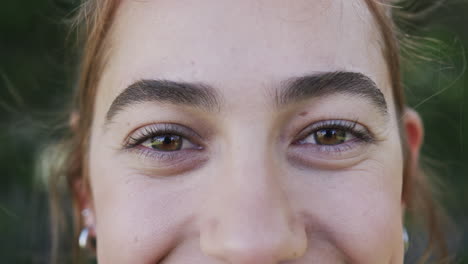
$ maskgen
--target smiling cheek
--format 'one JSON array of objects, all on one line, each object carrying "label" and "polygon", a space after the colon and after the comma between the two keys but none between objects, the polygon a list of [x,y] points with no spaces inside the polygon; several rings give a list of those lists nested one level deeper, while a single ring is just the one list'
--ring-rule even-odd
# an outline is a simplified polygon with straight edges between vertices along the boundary
[{"label": "smiling cheek", "polygon": [[308,230],[309,241],[316,241],[310,243],[308,255],[320,255],[319,248],[333,248],[336,255],[341,255],[346,263],[401,263],[401,227],[402,223],[401,212],[401,172],[399,166],[393,167],[395,160],[388,155],[386,160],[369,159],[352,168],[336,171],[302,171],[300,176],[295,176],[301,178],[301,187],[298,186],[293,195],[300,206],[299,210],[303,213]]},{"label": "smiling cheek", "polygon": [[157,179],[146,176],[128,167],[128,163],[121,162],[107,149],[99,147],[92,148],[90,158],[90,173],[94,204],[96,213],[97,253],[99,263],[154,263],[162,259],[173,248],[193,217],[193,197],[192,185],[186,181],[184,177],[174,178],[163,178]]}]

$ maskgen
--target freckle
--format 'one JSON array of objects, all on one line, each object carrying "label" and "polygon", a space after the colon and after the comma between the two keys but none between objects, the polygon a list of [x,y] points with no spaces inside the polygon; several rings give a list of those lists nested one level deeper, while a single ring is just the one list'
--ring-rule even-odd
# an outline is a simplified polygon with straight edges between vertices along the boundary
[{"label": "freckle", "polygon": [[309,113],[307,112],[302,112],[298,115],[303,116],[305,116]]},{"label": "freckle", "polygon": [[190,63],[192,66],[196,64],[195,63],[192,59],[190,62]]}]

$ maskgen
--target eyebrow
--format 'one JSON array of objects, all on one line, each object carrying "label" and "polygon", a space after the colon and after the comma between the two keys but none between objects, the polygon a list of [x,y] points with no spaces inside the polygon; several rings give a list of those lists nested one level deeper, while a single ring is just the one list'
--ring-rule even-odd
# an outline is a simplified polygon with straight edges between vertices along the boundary
[{"label": "eyebrow", "polygon": [[384,95],[373,80],[361,73],[354,72],[335,71],[337,72],[330,72],[320,73],[304,76],[297,78],[291,78],[283,82],[280,89],[276,91],[275,97],[277,106],[280,106],[297,102],[314,97],[323,97],[335,94],[343,94],[351,96],[358,96],[370,100],[373,104],[382,114],[387,115],[388,107]]},{"label": "eyebrow", "polygon": [[112,103],[106,115],[106,121],[109,123],[118,112],[131,105],[147,102],[155,102],[188,105],[205,109],[205,110],[212,111],[220,108],[219,97],[213,87],[200,83],[196,83],[178,82],[166,80],[162,80],[145,79],[136,82],[127,87],[124,91],[117,96]]},{"label": "eyebrow", "polygon": [[[370,100],[385,116],[387,113],[387,104],[383,94],[378,88],[374,81],[362,73],[354,72],[337,71],[333,72],[316,73],[300,77],[296,77],[288,79],[282,82],[280,88],[275,91],[275,100],[278,107],[295,103],[315,97],[322,97],[339,93],[354,96],[359,96]],[[179,82],[167,80],[144,79],[136,82],[129,86],[114,99],[106,115],[106,123],[110,122],[115,116],[119,112],[132,105],[147,102],[153,102],[166,103],[196,107],[209,111],[213,111],[221,109],[221,98],[213,87],[203,83],[199,83]]]}]

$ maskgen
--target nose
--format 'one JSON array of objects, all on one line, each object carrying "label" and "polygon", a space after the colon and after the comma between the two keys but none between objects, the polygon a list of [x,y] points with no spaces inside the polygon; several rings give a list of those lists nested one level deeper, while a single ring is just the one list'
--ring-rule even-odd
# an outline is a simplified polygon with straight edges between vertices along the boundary
[{"label": "nose", "polygon": [[272,264],[299,258],[305,253],[307,246],[307,240],[305,226],[292,210],[286,194],[281,185],[278,177],[282,176],[279,169],[273,161],[269,160],[267,155],[249,153],[234,157],[232,152],[229,161],[225,162],[221,172],[217,173],[210,189],[207,193],[207,197],[200,225],[200,247],[204,254],[232,264]]}]

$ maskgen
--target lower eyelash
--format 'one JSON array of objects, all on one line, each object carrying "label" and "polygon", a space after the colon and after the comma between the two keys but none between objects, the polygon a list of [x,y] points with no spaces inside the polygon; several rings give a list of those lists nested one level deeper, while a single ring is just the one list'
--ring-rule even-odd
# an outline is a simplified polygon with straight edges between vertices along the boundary
[{"label": "lower eyelash", "polygon": [[137,146],[136,147],[128,148],[125,150],[128,152],[136,154],[139,157],[143,159],[158,160],[156,161],[167,162],[176,161],[181,158],[188,153],[185,152],[192,150],[184,150],[165,152],[157,151],[149,149],[145,147],[141,147]]},{"label": "lower eyelash", "polygon": [[357,142],[347,142],[337,145],[317,145],[317,152],[320,152],[329,154],[333,154],[345,152],[350,150],[355,146],[352,146],[359,143]]}]

